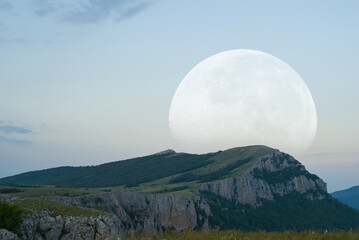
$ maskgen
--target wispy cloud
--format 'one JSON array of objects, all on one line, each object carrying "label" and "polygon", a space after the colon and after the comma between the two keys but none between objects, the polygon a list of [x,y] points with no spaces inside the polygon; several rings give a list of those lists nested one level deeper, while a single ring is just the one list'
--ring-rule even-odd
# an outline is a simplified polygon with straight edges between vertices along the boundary
[{"label": "wispy cloud", "polygon": [[0,11],[7,11],[12,9],[13,7],[13,6],[10,2],[6,1],[4,1],[0,0]]},{"label": "wispy cloud", "polygon": [[0,137],[0,143],[3,142],[11,144],[13,144],[21,146],[27,145],[33,143],[30,141],[24,140],[12,139],[1,136]]},{"label": "wispy cloud", "polygon": [[[5,12],[11,10],[13,7],[13,5],[7,1],[1,0],[0,1],[0,13],[3,12]],[[3,40],[0,36],[0,43],[3,42],[5,42],[4,39]],[[0,28],[1,28],[3,24],[0,21]]]},{"label": "wispy cloud", "polygon": [[25,42],[25,39],[21,38],[5,38],[0,36],[0,43],[21,43]]},{"label": "wispy cloud", "polygon": [[132,17],[148,7],[154,1],[150,0],[75,0],[69,1],[47,0],[36,0],[36,8],[35,13],[39,16],[46,16],[51,14],[55,14],[63,21],[78,24],[89,24],[96,23],[111,17],[118,21],[120,21]]},{"label": "wispy cloud", "polygon": [[129,18],[130,18],[137,14],[151,5],[151,2],[144,2],[141,4],[136,5],[131,8],[128,8],[127,11],[124,12],[115,20],[120,21]]},{"label": "wispy cloud", "polygon": [[25,127],[21,127],[12,125],[5,125],[1,124],[0,127],[0,132],[2,132],[6,134],[18,133],[21,134],[28,134],[33,132],[29,129]]}]

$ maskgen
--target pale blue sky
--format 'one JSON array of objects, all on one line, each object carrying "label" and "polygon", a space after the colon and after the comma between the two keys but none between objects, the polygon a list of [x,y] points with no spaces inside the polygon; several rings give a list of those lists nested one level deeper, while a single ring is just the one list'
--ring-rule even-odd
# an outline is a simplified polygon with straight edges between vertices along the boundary
[{"label": "pale blue sky", "polygon": [[234,1],[174,0],[170,1],[112,0],[22,0],[0,0],[0,177],[31,170],[66,165],[90,165],[153,153],[167,148],[180,149],[171,137],[168,125],[168,115],[171,99],[179,83],[191,68],[205,58],[222,51],[233,49],[253,49],[269,53],[286,62],[301,75],[311,92],[316,105],[318,117],[318,133],[312,146],[305,154],[294,156],[327,182],[330,191],[337,190],[359,184],[359,107],[359,74],[358,69],[359,43],[359,1]]}]

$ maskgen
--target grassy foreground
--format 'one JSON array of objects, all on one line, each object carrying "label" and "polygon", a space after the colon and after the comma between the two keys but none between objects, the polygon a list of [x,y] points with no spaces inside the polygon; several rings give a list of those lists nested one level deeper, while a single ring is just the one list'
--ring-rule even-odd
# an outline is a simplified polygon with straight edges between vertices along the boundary
[{"label": "grassy foreground", "polygon": [[351,231],[325,232],[315,231],[297,232],[290,231],[282,232],[267,232],[263,231],[253,232],[229,231],[219,231],[215,230],[205,231],[194,231],[188,230],[182,233],[172,231],[168,231],[161,233],[156,236],[150,233],[136,233],[134,237],[129,237],[124,239],[161,240],[206,240],[359,240],[359,231]]}]

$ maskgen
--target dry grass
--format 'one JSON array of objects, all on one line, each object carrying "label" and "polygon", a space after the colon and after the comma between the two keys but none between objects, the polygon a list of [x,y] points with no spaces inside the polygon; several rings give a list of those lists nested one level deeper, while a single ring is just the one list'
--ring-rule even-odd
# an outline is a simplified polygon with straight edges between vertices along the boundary
[{"label": "dry grass", "polygon": [[151,233],[137,233],[133,236],[125,239],[152,240],[359,240],[359,231],[351,231],[347,232],[343,231],[331,232],[309,231],[305,232],[295,232],[291,231],[281,232],[272,232],[272,233],[263,231],[255,232],[227,231],[219,231],[215,230],[205,231],[194,231],[188,230],[182,233],[173,231],[167,231],[163,233],[158,234],[157,236]]}]

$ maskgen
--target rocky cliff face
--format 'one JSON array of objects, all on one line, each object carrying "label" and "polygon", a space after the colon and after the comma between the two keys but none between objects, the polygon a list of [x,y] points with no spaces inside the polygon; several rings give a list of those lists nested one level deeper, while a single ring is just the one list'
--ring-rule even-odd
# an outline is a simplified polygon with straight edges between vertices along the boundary
[{"label": "rocky cliff face", "polygon": [[167,228],[174,228],[179,231],[190,228],[193,229],[197,228],[205,230],[209,228],[208,219],[210,212],[209,206],[203,198],[199,195],[193,196],[188,196],[175,194],[169,195],[158,195],[144,196],[136,193],[128,192],[113,192],[102,194],[72,198],[66,197],[56,197],[50,198],[70,205],[97,208],[110,212],[116,215],[120,218],[126,229],[137,231],[161,231]]},{"label": "rocky cliff face", "polygon": [[324,195],[320,193],[327,191],[326,184],[319,178],[307,172],[304,166],[292,157],[282,152],[277,151],[260,158],[250,169],[240,176],[202,184],[199,188],[200,191],[209,191],[226,198],[230,200],[234,200],[239,203],[244,204],[249,204],[253,207],[258,207],[262,205],[262,200],[274,200],[274,195],[277,194],[283,196],[292,192],[296,191],[305,195],[310,199],[323,199]]}]

